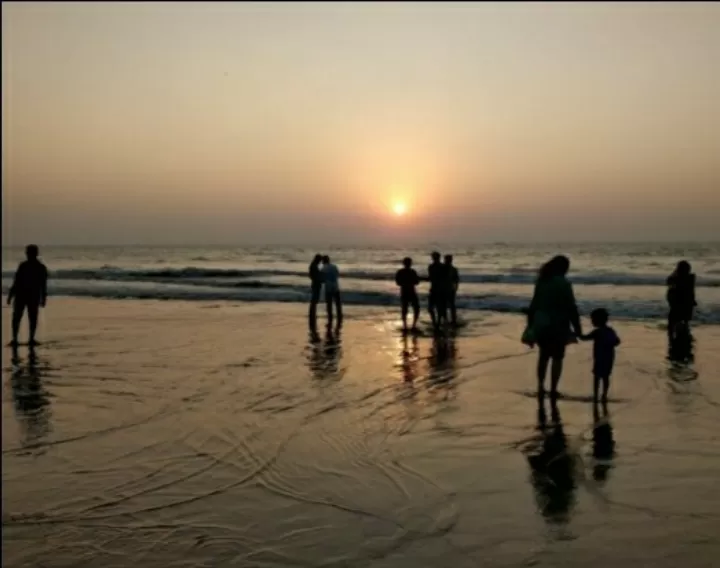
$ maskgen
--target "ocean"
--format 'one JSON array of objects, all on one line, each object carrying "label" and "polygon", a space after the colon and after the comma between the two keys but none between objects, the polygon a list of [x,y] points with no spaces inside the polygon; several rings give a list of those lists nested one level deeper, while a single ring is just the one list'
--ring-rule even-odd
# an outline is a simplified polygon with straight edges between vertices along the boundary
[{"label": "ocean", "polygon": [[[697,323],[720,324],[720,243],[659,244],[567,244],[545,245],[492,244],[469,247],[429,245],[412,249],[386,248],[329,248],[320,252],[329,254],[340,269],[344,304],[393,307],[398,303],[394,275],[403,256],[412,256],[419,274],[426,273],[430,252],[436,248],[443,253],[452,253],[461,276],[458,304],[460,310],[518,313],[529,303],[536,271],[543,261],[557,253],[568,254],[572,263],[570,277],[574,285],[580,309],[585,314],[595,307],[607,307],[613,318],[642,320],[665,317],[666,312],[665,281],[679,259],[689,259],[697,276]],[[118,299],[150,299],[225,302],[307,302],[309,298],[307,270],[315,249],[298,247],[42,247],[42,256],[51,273],[50,295]],[[2,272],[3,293],[8,291],[17,264],[23,257],[23,249],[4,249]],[[420,286],[421,293],[426,293],[426,286]]]}]

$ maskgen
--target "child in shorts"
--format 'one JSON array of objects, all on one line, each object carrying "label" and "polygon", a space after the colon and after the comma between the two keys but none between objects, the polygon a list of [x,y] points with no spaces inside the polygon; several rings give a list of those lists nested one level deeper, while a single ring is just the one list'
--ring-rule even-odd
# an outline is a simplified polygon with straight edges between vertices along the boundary
[{"label": "child in shorts", "polygon": [[602,403],[607,402],[610,379],[614,364],[616,347],[620,345],[620,340],[614,329],[608,325],[609,317],[608,311],[603,308],[592,310],[591,319],[594,329],[591,333],[581,336],[580,339],[587,341],[593,340],[593,355],[594,395],[593,400],[597,404],[600,382],[603,386]]}]

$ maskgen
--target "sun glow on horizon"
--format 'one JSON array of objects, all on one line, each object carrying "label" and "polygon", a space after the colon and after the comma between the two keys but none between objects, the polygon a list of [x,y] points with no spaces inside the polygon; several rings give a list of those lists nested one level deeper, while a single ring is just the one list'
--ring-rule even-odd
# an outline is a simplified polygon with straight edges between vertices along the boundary
[{"label": "sun glow on horizon", "polygon": [[400,217],[404,216],[407,212],[407,204],[401,201],[398,201],[393,204],[392,209],[393,212],[395,216]]}]

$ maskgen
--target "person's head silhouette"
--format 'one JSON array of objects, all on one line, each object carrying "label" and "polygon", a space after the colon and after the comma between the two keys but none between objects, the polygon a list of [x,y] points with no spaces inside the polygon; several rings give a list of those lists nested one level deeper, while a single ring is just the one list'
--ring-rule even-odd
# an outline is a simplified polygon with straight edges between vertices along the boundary
[{"label": "person's head silhouette", "polygon": [[436,251],[433,251],[431,255],[433,262],[439,262],[441,257],[440,253]]},{"label": "person's head silhouette", "polygon": [[691,266],[688,261],[683,260],[683,261],[678,262],[676,269],[676,274],[680,276],[688,276],[691,272]]},{"label": "person's head silhouette", "polygon": [[453,255],[449,254],[446,254],[444,258],[445,264],[450,265],[452,265],[453,261]]},{"label": "person's head silhouette", "polygon": [[403,266],[406,268],[411,268],[412,266],[412,259],[409,257],[405,257],[402,262]]},{"label": "person's head silhouette", "polygon": [[37,245],[31,244],[26,247],[26,256],[28,260],[33,260],[38,258],[39,254],[39,248]]},{"label": "person's head silhouette", "polygon": [[329,264],[330,262],[330,258],[328,255],[324,255],[322,258],[322,262],[325,264]]}]

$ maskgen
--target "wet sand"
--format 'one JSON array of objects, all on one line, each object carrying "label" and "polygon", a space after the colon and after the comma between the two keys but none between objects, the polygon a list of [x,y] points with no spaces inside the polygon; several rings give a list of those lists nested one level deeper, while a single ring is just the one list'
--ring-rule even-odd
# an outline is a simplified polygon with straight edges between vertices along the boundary
[{"label": "wet sand", "polygon": [[[272,304],[237,305],[172,302],[53,299],[43,318],[39,338],[46,343],[30,359],[24,346],[13,363],[10,349],[3,350],[3,562],[10,567],[370,566],[380,568],[454,566],[598,566],[717,567],[720,556],[720,350],[720,327],[696,328],[696,361],[690,366],[670,366],[665,359],[665,335],[656,323],[614,322],[622,338],[607,417],[592,415],[589,345],[570,347],[556,416],[547,406],[546,425],[539,429],[534,376],[535,354],[518,342],[523,322],[520,317],[478,313],[456,337],[440,343],[428,337],[402,338],[396,317],[383,310],[350,307],[342,333],[309,341],[303,306]],[[3,339],[8,338],[10,310],[3,309]]]}]

